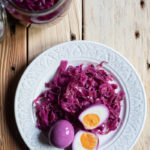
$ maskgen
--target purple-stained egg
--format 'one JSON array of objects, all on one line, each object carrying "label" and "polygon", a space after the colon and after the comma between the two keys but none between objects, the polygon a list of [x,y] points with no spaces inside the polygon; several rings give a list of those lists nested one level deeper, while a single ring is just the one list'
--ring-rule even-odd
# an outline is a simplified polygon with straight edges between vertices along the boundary
[{"label": "purple-stained egg", "polygon": [[99,139],[97,135],[93,133],[87,131],[79,130],[76,134],[74,138],[74,140],[72,146],[72,150],[98,150],[99,144]]},{"label": "purple-stained egg", "polygon": [[109,111],[107,107],[105,105],[101,104],[94,104],[87,108],[82,112],[81,113],[79,116],[79,119],[81,123],[82,123],[85,128],[86,129],[91,130],[96,128],[100,126],[108,119],[109,115]]},{"label": "purple-stained egg", "polygon": [[49,143],[58,148],[65,148],[69,146],[72,142],[74,138],[74,129],[72,125],[69,121],[65,120],[60,120],[56,122],[51,128],[48,135],[49,141]]}]

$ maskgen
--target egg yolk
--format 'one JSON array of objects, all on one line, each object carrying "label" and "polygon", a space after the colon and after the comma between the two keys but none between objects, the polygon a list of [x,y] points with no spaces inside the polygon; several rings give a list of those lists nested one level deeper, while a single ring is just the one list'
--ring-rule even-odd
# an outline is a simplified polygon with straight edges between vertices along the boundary
[{"label": "egg yolk", "polygon": [[89,129],[93,129],[92,128],[97,126],[99,124],[100,120],[99,116],[96,114],[88,114],[84,116],[82,121],[85,126]]},{"label": "egg yolk", "polygon": [[97,144],[97,137],[95,135],[88,133],[83,133],[80,138],[81,143],[83,147],[87,150],[92,150],[96,148]]}]

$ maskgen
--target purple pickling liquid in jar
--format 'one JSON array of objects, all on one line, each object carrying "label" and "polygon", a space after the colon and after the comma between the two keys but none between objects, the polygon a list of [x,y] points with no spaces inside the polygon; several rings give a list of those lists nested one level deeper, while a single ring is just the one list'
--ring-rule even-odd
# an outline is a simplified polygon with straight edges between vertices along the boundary
[{"label": "purple pickling liquid in jar", "polygon": [[20,20],[31,23],[35,23],[39,24],[46,23],[50,22],[54,20],[66,12],[67,9],[72,0],[2,0],[8,12],[17,19]]}]

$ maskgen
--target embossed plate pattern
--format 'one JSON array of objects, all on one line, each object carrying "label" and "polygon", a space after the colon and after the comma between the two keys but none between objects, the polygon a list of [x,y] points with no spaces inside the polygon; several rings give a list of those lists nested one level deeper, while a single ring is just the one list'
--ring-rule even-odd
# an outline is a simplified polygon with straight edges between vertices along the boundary
[{"label": "embossed plate pattern", "polygon": [[34,99],[44,90],[44,83],[52,78],[58,67],[61,60],[68,60],[70,64],[74,65],[82,63],[89,63],[87,62],[99,63],[102,61],[106,61],[109,63],[104,67],[111,71],[115,75],[119,82],[121,86],[124,90],[126,95],[126,98],[122,105],[122,109],[121,116],[123,122],[116,131],[111,133],[107,136],[101,137],[102,141],[100,146],[102,150],[127,150],[131,149],[137,140],[141,132],[144,125],[146,114],[146,98],[143,86],[140,79],[135,70],[129,62],[122,56],[114,50],[104,45],[98,43],[86,41],[74,41],[60,44],[49,49],[36,58],[28,67],[24,73],[20,81],[16,92],[15,103],[15,116],[17,125],[20,133],[23,139],[27,145],[31,150],[56,150],[57,148],[52,147],[48,145],[46,139],[40,132],[40,130],[35,127],[36,123],[35,111],[32,104]]}]

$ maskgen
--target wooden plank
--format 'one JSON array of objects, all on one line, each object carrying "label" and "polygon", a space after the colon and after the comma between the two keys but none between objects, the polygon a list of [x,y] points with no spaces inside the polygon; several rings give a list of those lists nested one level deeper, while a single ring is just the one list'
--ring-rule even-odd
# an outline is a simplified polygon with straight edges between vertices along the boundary
[{"label": "wooden plank", "polygon": [[27,148],[23,142],[17,129],[17,128],[14,117],[14,97],[17,84],[20,77],[22,73],[26,66],[26,28],[20,25],[16,25],[16,26],[11,24],[12,28],[11,33],[8,27],[7,28],[6,35],[4,39],[0,44],[0,150],[18,150],[23,149],[21,150],[27,149]]},{"label": "wooden plank", "polygon": [[149,35],[150,28],[150,24],[149,20],[150,16],[150,3],[145,0],[126,0],[122,1],[118,0],[83,0],[84,30],[84,39],[87,40],[97,41],[103,43],[112,47],[121,53],[128,58],[131,63],[133,64],[140,75],[144,84],[146,91],[148,103],[148,107],[147,120],[145,125],[144,130],[139,140],[133,149],[134,150],[149,150],[150,144],[150,139],[149,141],[150,134],[149,130],[150,118],[150,102],[149,104],[150,96],[149,88],[150,86],[150,74],[149,76],[150,70],[150,33]]},{"label": "wooden plank", "polygon": [[31,26],[28,31],[29,39],[28,44],[29,42],[28,49],[28,54],[29,62],[39,54],[52,46],[59,43],[72,40],[71,39],[71,37],[78,40],[81,39],[81,34],[82,16],[82,1],[80,0],[73,0],[72,4],[67,15],[66,16],[61,18],[62,20],[56,25],[47,25],[45,28],[45,25],[41,25],[40,27],[35,27],[35,25],[31,25]]}]

